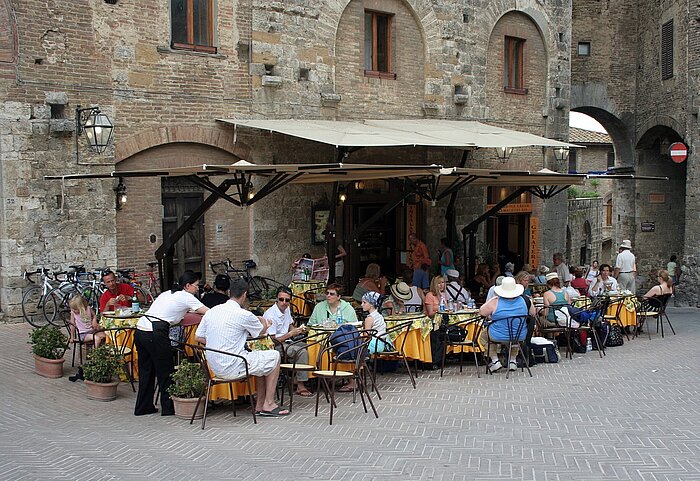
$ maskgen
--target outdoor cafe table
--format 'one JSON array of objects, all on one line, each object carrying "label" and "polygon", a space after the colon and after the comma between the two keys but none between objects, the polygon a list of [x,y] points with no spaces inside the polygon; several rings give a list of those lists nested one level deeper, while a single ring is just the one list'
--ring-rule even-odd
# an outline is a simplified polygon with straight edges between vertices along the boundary
[{"label": "outdoor cafe table", "polygon": [[326,283],[322,281],[294,281],[289,286],[293,294],[292,301],[292,305],[294,305],[296,312],[301,316],[306,317],[310,316],[314,308],[314,304],[306,300],[305,295],[306,291],[319,291],[319,292],[325,288]]},{"label": "outdoor cafe table", "polygon": [[[631,294],[611,294],[610,297],[611,302],[606,312],[606,315],[615,316],[620,303],[624,303],[620,311],[620,322],[623,327],[636,326],[637,322],[636,310],[638,303],[636,296]],[[587,308],[590,304],[590,299],[584,297],[580,297],[572,302],[573,306],[581,308]]]}]

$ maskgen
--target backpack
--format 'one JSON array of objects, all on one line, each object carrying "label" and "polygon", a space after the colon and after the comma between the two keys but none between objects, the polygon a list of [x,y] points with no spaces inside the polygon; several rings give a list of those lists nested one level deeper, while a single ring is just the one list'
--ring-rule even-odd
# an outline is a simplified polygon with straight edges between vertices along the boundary
[{"label": "backpack", "polygon": [[605,347],[613,347],[622,346],[624,343],[622,332],[622,328],[618,325],[610,325],[609,327],[608,334],[607,338],[605,342]]},{"label": "backpack", "polygon": [[361,338],[359,333],[355,326],[348,324],[342,324],[332,334],[329,341],[331,345],[337,345],[333,348],[338,360],[345,361],[351,361],[356,359],[358,351],[357,347],[361,345]]}]

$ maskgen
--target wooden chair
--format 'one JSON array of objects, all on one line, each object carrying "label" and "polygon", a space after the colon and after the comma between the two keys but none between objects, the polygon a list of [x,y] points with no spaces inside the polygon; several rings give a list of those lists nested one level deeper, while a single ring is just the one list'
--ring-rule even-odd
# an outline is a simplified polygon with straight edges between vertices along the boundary
[{"label": "wooden chair", "polygon": [[[200,364],[207,378],[207,387],[205,393],[199,397],[190,422],[192,424],[199,405],[203,397],[205,403],[202,424],[202,431],[205,427],[207,414],[207,410],[211,394],[212,387],[221,384],[228,384],[233,410],[234,418],[236,414],[235,398],[233,392],[233,383],[242,381],[246,381],[249,395],[248,393],[254,423],[257,424],[255,409],[255,402],[253,398],[253,392],[247,360],[244,356],[239,355],[228,352],[217,350],[194,344],[185,344],[194,354],[195,358]],[[207,353],[214,353],[238,358],[242,361],[245,368],[245,373],[233,379],[225,379],[217,377],[210,369],[208,365],[207,358]]]},{"label": "wooden chair", "polygon": [[[484,320],[480,315],[475,318],[454,322],[447,325],[447,329],[444,330],[444,338],[445,348],[443,351],[442,361],[440,373],[440,377],[443,377],[444,366],[448,346],[452,346],[460,349],[460,373],[463,373],[463,360],[464,348],[468,347],[472,349],[475,363],[477,375],[480,379],[478,355],[484,355],[478,342],[479,336],[481,332]],[[456,326],[464,328],[467,334],[464,340],[460,341],[454,341],[449,338],[449,331],[451,326]],[[473,327],[471,337],[468,328]]]},{"label": "wooden chair", "polygon": [[[283,354],[282,362],[279,367],[286,378],[290,397],[289,406],[290,413],[292,412],[294,391],[294,381],[297,372],[301,371],[312,372],[317,369],[316,365],[299,363],[298,360],[300,352],[294,348],[301,345],[306,349],[311,346],[319,344],[325,345],[331,332],[319,332],[314,334],[309,335],[303,339],[282,344]],[[281,389],[280,404],[284,404],[284,389]]]},{"label": "wooden chair", "polygon": [[107,337],[106,341],[108,345],[111,345],[115,353],[120,360],[120,366],[130,383],[133,392],[136,392],[134,382],[134,378],[133,374],[134,368],[134,337],[135,327],[122,326],[105,329],[105,333]]},{"label": "wooden chair", "polygon": [[[508,379],[510,373],[509,366],[512,361],[517,362],[518,355],[522,360],[522,372],[526,367],[531,378],[532,375],[527,358],[525,357],[524,344],[527,334],[528,315],[521,316],[512,316],[490,321],[482,327],[487,329],[489,334],[486,353],[490,352],[489,348],[491,344],[507,344],[508,354],[506,379]],[[491,337],[491,329],[497,325],[505,326],[507,334],[503,337]],[[511,359],[511,349],[516,344],[519,349],[515,360]],[[486,372],[490,373],[487,362],[486,367]]]},{"label": "wooden chair", "polygon": [[[386,349],[382,352],[377,352],[372,355],[374,375],[372,379],[376,380],[377,368],[377,364],[379,360],[395,361],[403,361],[410,377],[413,388],[416,389],[416,384],[415,377],[406,358],[404,349],[407,337],[413,323],[413,319],[409,319],[399,323],[392,327],[387,329],[385,335],[377,338],[377,343],[384,343]],[[400,345],[396,346],[392,343],[385,340],[386,339],[397,338],[400,333],[404,333]]]},{"label": "wooden chair", "polygon": [[[353,391],[353,398],[356,390],[359,394],[365,411],[368,412],[365,396],[371,407],[376,418],[378,418],[377,410],[366,388],[365,377],[367,370],[366,362],[368,346],[373,336],[377,334],[376,330],[370,329],[357,331],[346,339],[334,343],[332,336],[327,344],[319,353],[318,366],[324,357],[330,357],[332,369],[313,371],[314,376],[319,379],[319,386],[317,390],[315,416],[318,416],[318,410],[321,388],[323,389],[330,404],[330,413],[329,424],[332,425],[334,408],[337,407],[335,400],[335,381],[355,379],[357,389]],[[338,369],[340,363],[352,363],[352,370],[348,371]],[[342,346],[349,347],[342,355],[335,357],[334,352]]]}]

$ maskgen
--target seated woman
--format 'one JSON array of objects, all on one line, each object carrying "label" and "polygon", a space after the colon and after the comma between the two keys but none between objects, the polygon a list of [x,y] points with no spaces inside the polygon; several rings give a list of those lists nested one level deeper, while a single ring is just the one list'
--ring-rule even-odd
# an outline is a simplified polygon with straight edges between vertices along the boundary
[{"label": "seated woman", "polygon": [[532,291],[529,287],[531,276],[529,272],[525,270],[518,272],[515,276],[516,283],[522,285],[524,289],[524,295],[529,296],[527,297],[532,297]]},{"label": "seated woman", "polygon": [[649,298],[673,293],[673,281],[668,271],[666,270],[660,270],[657,277],[658,285],[652,287],[644,296],[645,298]]},{"label": "seated woman", "polygon": [[[557,272],[552,272],[546,275],[547,284],[550,289],[543,294],[543,302],[545,307],[565,306],[571,303],[568,295],[561,286]],[[557,321],[556,310],[554,309],[547,309],[547,316],[545,320],[547,326],[550,327],[558,325]],[[566,312],[568,315],[568,310]]]},{"label": "seated woman", "polygon": [[549,272],[549,267],[545,265],[541,265],[538,270],[538,275],[535,276],[533,282],[537,284],[546,284],[546,276]]},{"label": "seated woman", "polygon": [[353,292],[352,297],[360,303],[364,294],[369,291],[377,292],[382,295],[384,295],[387,282],[386,277],[381,276],[379,264],[371,263],[367,265],[365,277],[361,278],[358,283]]},{"label": "seated woman", "polygon": [[385,305],[388,310],[384,312],[390,312],[390,314],[398,314],[406,312],[405,304],[413,298],[413,294],[410,287],[404,282],[397,282],[389,287],[390,296]]},{"label": "seated woman", "polygon": [[417,286],[412,284],[413,272],[410,268],[403,271],[403,280],[409,287],[411,291],[412,297],[408,301],[404,302],[404,306],[407,311],[412,312],[418,312],[422,311],[425,294],[423,290]]},{"label": "seated woman", "polygon": [[357,316],[355,310],[351,304],[341,299],[342,287],[336,283],[330,283],[326,290],[326,299],[315,306],[308,323],[310,325],[321,325],[330,320],[336,322],[339,313],[344,323],[351,322],[357,322]]},{"label": "seated woman", "polygon": [[445,305],[447,304],[446,289],[445,279],[441,276],[435,276],[431,282],[430,287],[430,291],[426,294],[424,302],[424,312],[426,316],[433,318],[435,314],[439,311],[440,304]]}]

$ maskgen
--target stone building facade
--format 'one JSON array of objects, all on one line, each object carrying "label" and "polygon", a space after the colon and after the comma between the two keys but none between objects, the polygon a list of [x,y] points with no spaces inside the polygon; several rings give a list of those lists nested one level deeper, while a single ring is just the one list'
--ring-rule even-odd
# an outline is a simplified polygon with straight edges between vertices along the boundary
[{"label": "stone building facade", "polygon": [[[212,0],[210,21],[197,32],[181,31],[188,1],[82,0],[74,1],[0,0],[0,190],[0,309],[10,318],[17,318],[23,288],[22,271],[44,266],[60,269],[77,262],[92,266],[132,265],[142,269],[167,234],[206,194],[187,184],[154,178],[124,179],[129,202],[115,211],[115,181],[44,181],[42,176],[233,162],[242,158],[255,163],[308,163],[336,161],[337,150],[280,135],[233,128],[215,120],[221,118],[295,118],[341,120],[371,118],[439,118],[478,120],[551,138],[566,139],[570,98],[571,6],[565,2],[476,0],[467,4],[457,0],[362,0],[312,1]],[[201,266],[228,256],[235,262],[255,257],[261,274],[288,281],[290,261],[303,252],[321,248],[310,245],[311,207],[331,195],[331,186],[288,187],[244,210],[220,201],[177,249],[178,268]],[[115,122],[114,145],[105,155],[87,154],[83,138],[75,145],[74,111],[76,107],[97,105]],[[445,231],[445,202],[433,206],[418,202],[391,215],[393,241],[404,251],[408,216],[413,214],[433,253]],[[539,222],[538,258],[547,259],[565,244],[566,205],[560,202],[534,200],[524,222],[535,217]],[[401,163],[458,165],[462,153],[449,149],[365,149],[349,154],[348,162]],[[566,170],[547,152],[537,149],[518,149],[504,166],[486,149],[470,153],[467,166]],[[356,203],[340,209],[340,240],[352,249],[364,241],[349,238],[355,225],[392,192],[380,184],[375,190],[356,189]],[[464,189],[457,201],[457,230],[483,211],[487,201],[482,189]],[[353,276],[363,267],[356,261]]]}]

